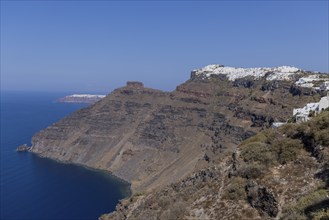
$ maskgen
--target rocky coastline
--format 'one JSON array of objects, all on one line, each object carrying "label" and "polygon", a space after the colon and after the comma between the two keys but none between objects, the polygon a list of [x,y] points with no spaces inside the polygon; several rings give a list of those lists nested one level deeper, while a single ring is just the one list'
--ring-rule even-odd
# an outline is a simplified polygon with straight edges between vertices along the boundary
[{"label": "rocky coastline", "polygon": [[[193,71],[190,78],[171,93],[145,87],[141,82],[127,82],[126,86],[117,89],[102,99],[87,107],[77,111],[34,135],[32,139],[32,148],[25,145],[18,147],[16,151],[29,151],[38,155],[67,163],[73,163],[94,169],[106,171],[130,184],[132,193],[130,200],[119,203],[116,214],[101,217],[102,219],[138,218],[142,219],[154,217],[151,211],[146,211],[147,207],[153,207],[151,198],[161,195],[175,195],[181,182],[187,184],[182,192],[193,191],[207,186],[210,190],[225,190],[227,185],[231,185],[231,180],[223,177],[230,173],[236,175],[232,172],[231,155],[239,152],[239,145],[249,138],[270,127],[274,122],[288,120],[293,109],[314,101],[320,96],[310,88],[303,88],[304,92],[296,93],[299,88],[295,84],[296,80],[309,74],[320,74],[289,67],[267,68],[258,68],[261,74],[256,77],[254,70],[233,69],[230,76],[229,69],[219,64]],[[241,201],[231,207],[231,211],[241,205],[254,207],[256,209],[246,209],[252,217],[266,215],[270,218],[275,218],[280,212],[280,202],[264,182],[248,182],[244,179],[234,178],[234,186],[241,182],[248,187],[248,197],[250,204]],[[188,207],[190,217],[211,217],[196,204],[197,208]],[[146,205],[138,208],[146,213],[133,212],[137,201]],[[211,212],[226,217],[231,215],[223,213]],[[211,167],[218,167],[210,172],[204,171]],[[259,198],[266,198],[268,203],[262,203]],[[165,218],[172,215],[161,212]],[[275,71],[279,71],[279,77],[275,78]],[[230,202],[226,204],[216,205],[223,208]],[[203,181],[194,180],[195,175]],[[209,196],[205,200],[214,202]],[[218,174],[216,170],[222,170]]]}]

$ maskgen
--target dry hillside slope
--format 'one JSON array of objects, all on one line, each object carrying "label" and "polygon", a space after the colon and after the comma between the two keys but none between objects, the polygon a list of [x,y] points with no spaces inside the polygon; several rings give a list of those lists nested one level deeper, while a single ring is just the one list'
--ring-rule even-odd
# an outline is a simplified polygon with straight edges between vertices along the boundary
[{"label": "dry hillside slope", "polygon": [[101,215],[100,220],[115,219],[292,219],[298,220],[309,219],[325,220],[329,218],[329,109],[310,121],[300,124],[289,124],[277,129],[268,129],[242,142],[233,154],[216,163],[212,163],[206,168],[200,170],[181,180],[162,189],[156,190],[150,193],[136,194],[129,198],[121,201],[117,206],[115,213]]}]

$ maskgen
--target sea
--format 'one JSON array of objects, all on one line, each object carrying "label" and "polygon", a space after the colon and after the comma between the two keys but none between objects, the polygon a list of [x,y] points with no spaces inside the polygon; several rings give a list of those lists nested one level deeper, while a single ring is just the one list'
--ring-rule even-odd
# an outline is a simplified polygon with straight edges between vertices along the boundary
[{"label": "sea", "polygon": [[69,94],[53,93],[29,92],[15,92],[1,91],[1,129],[0,174],[1,188],[0,197],[1,201],[0,206],[0,220],[7,220],[13,219],[20,220],[28,219],[33,220],[45,220],[49,219],[60,220],[88,220],[96,219],[104,213],[108,213],[115,210],[115,207],[119,200],[129,195],[129,185],[105,172],[90,169],[76,165],[62,163],[26,152],[16,152],[15,149],[20,145],[25,143],[30,145],[33,134],[75,111],[86,106],[86,104],[59,103],[54,100]]}]

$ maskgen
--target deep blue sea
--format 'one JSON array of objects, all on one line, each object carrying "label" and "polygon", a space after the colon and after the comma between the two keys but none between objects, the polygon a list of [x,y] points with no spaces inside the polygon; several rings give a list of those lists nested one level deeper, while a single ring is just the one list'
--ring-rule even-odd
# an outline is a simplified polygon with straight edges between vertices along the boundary
[{"label": "deep blue sea", "polygon": [[84,104],[77,104],[57,103],[53,101],[63,96],[66,94],[40,93],[6,92],[1,92],[1,170],[0,174],[1,180],[1,201],[0,205],[1,220],[14,219],[22,220],[27,219],[35,220],[40,219],[66,219],[70,220],[97,219],[101,214],[113,211],[119,199],[122,199],[129,191],[128,186],[124,183],[106,173],[88,169],[79,166],[60,163],[49,159],[41,158],[33,154],[25,152],[17,153],[15,150],[17,146],[26,143],[30,145],[31,138],[33,134],[53,123],[74,111],[85,106]]}]

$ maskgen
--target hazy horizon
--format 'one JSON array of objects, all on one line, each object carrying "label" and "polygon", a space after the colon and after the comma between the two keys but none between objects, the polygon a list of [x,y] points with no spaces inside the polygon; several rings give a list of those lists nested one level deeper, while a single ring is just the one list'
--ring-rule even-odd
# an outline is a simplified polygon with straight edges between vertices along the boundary
[{"label": "hazy horizon", "polygon": [[151,2],[63,1],[1,1],[1,91],[79,92],[106,93],[125,85],[126,81],[142,81],[146,86],[166,91],[170,91],[189,78],[191,70],[211,64],[220,64],[237,67],[269,67],[289,65],[306,70],[329,72],[328,17],[328,1],[292,1],[264,2],[256,1],[240,2],[236,1],[204,2],[187,1],[173,2]]}]

